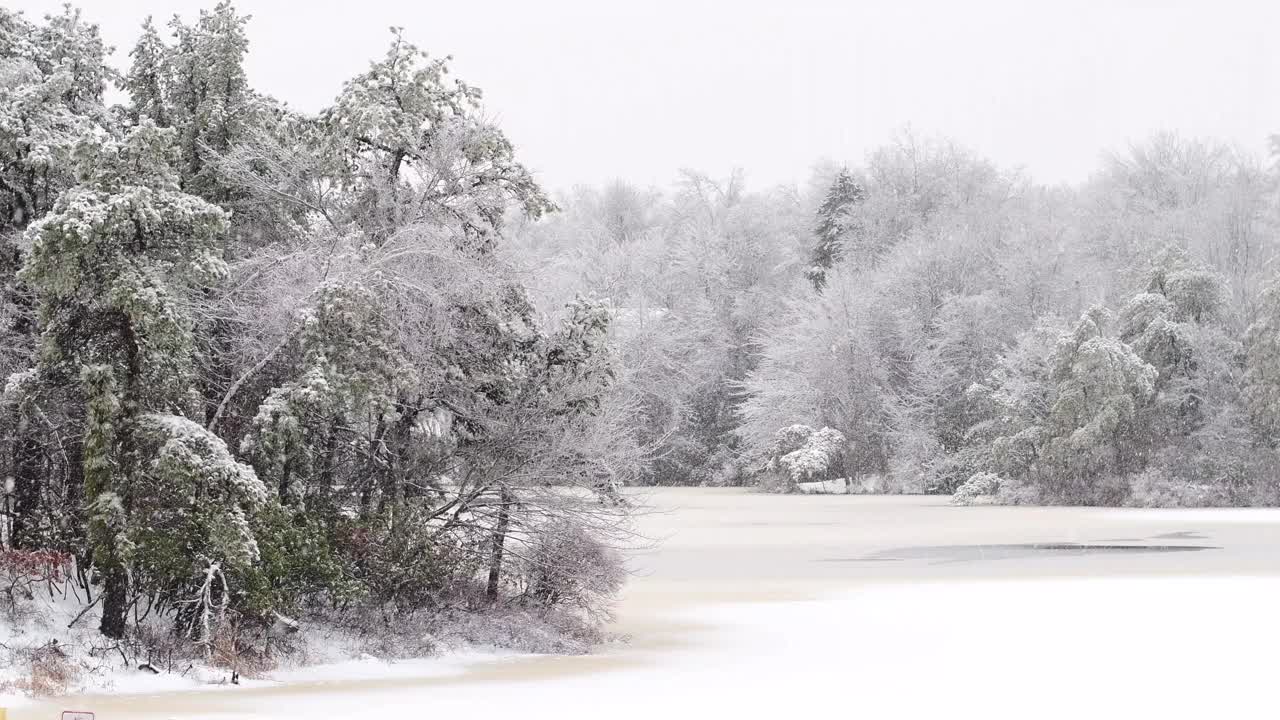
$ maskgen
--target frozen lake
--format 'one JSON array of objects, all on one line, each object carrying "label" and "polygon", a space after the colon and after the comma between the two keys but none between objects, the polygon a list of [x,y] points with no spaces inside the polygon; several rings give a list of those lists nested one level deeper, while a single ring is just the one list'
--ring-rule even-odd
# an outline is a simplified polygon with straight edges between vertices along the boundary
[{"label": "frozen lake", "polygon": [[1280,510],[1157,511],[1074,508],[950,507],[942,497],[766,496],[735,489],[666,489],[641,492],[650,510],[639,521],[639,530],[659,543],[632,555],[634,574],[620,605],[615,629],[631,640],[586,657],[538,657],[424,667],[423,675],[244,689],[78,699],[11,712],[10,718],[56,717],[51,711],[77,706],[98,711],[98,718],[231,718],[614,717],[793,717],[811,712],[882,718],[947,715],[994,717],[1241,717],[1273,715],[1272,653],[1280,639]]}]

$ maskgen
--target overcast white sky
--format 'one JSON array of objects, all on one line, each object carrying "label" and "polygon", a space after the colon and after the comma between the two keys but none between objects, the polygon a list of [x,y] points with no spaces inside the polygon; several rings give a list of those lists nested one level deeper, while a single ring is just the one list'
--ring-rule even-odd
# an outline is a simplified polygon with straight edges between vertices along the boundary
[{"label": "overcast white sky", "polygon": [[[237,8],[252,15],[248,69],[253,86],[307,111],[330,102],[343,81],[385,51],[391,25],[405,26],[409,38],[433,54],[453,54],[455,74],[486,92],[486,108],[515,142],[521,157],[551,189],[623,178],[642,184],[666,185],[683,166],[719,175],[742,166],[753,186],[802,181],[820,158],[856,162],[907,124],[920,134],[950,136],[1007,167],[1020,167],[1046,183],[1084,180],[1103,153],[1160,130],[1220,138],[1260,152],[1280,124],[1280,17],[1276,2],[1159,2],[1140,0],[1031,2],[875,2],[639,0],[622,4],[605,0],[391,0],[327,1],[239,0]],[[117,48],[117,65],[123,67],[143,17],[192,16],[215,0],[87,0],[78,3]],[[6,0],[34,17],[57,8],[63,0]]]}]

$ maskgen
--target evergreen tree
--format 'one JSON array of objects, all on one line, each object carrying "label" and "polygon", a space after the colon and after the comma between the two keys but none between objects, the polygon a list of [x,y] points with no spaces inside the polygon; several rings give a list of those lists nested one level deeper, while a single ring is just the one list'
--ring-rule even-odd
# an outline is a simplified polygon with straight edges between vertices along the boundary
[{"label": "evergreen tree", "polygon": [[[36,292],[43,338],[39,372],[80,376],[88,407],[83,456],[92,561],[102,574],[104,589],[102,632],[112,638],[124,635],[131,582],[170,573],[173,562],[146,551],[160,526],[157,517],[174,512],[176,499],[194,492],[197,506],[209,514],[191,534],[223,533],[240,527],[240,543],[252,544],[238,503],[263,499],[256,477],[230,458],[220,440],[182,418],[192,404],[192,324],[188,301],[190,293],[226,274],[218,240],[228,224],[225,212],[179,190],[171,167],[173,134],[146,121],[123,139],[81,144],[76,151],[80,183],[61,196],[50,214],[27,229],[33,252],[21,275]],[[187,534],[170,538],[180,559],[213,561],[229,556]],[[159,587],[176,591],[170,582]]]},{"label": "evergreen tree", "polygon": [[104,60],[110,49],[103,45],[97,26],[84,21],[79,11],[67,6],[61,13],[44,17],[43,23],[28,22],[21,14],[0,8],[0,374],[12,380],[6,402],[0,404],[0,435],[5,439],[0,469],[14,479],[14,512],[10,540],[18,548],[53,544],[63,549],[76,531],[78,471],[64,468],[61,433],[76,434],[74,413],[62,412],[66,395],[58,385],[29,371],[35,356],[36,323],[31,290],[17,274],[26,259],[21,234],[26,227],[49,212],[58,196],[75,183],[72,155],[77,144],[104,131],[110,120],[101,103],[106,83],[115,76]]},{"label": "evergreen tree", "polygon": [[1062,336],[1054,353],[1051,380],[1054,384],[1053,399],[1046,420],[1046,440],[1042,454],[1043,464],[1036,482],[1047,497],[1058,501],[1112,504],[1123,498],[1124,489],[1111,485],[1125,474],[1142,468],[1141,446],[1136,441],[1135,418],[1154,394],[1157,371],[1135,354],[1131,347],[1104,332],[1111,314],[1097,306],[1086,313],[1071,332]]},{"label": "evergreen tree", "polygon": [[866,192],[848,169],[842,169],[835,177],[818,211],[818,221],[814,231],[816,242],[811,258],[812,267],[805,273],[818,291],[822,290],[826,283],[826,274],[844,255],[849,239],[858,232],[857,223],[857,214],[859,207],[866,199]]},{"label": "evergreen tree", "polygon": [[149,118],[159,127],[170,126],[169,93],[169,73],[172,53],[161,37],[150,16],[143,24],[141,36],[130,53],[132,60],[129,71],[123,78],[122,87],[129,95],[131,101],[129,111],[132,121],[137,124],[143,118]]},{"label": "evergreen tree", "polygon": [[1206,401],[1206,394],[1197,390],[1198,384],[1207,378],[1200,372],[1201,358],[1196,357],[1194,338],[1211,331],[1225,341],[1227,332],[1226,302],[1227,292],[1225,279],[1218,274],[1192,263],[1182,251],[1168,249],[1154,264],[1146,290],[1131,298],[1121,310],[1119,338],[1130,345],[1141,358],[1157,370],[1156,397],[1149,415],[1143,419],[1149,444],[1169,441],[1193,431],[1203,419],[1206,409],[1200,406]]},{"label": "evergreen tree", "polygon": [[[367,446],[378,442],[379,425],[396,421],[395,399],[400,388],[411,384],[404,361],[399,357],[376,293],[354,281],[322,287],[313,306],[304,314],[297,350],[301,360],[294,380],[273,389],[259,409],[251,431],[242,444],[242,451],[253,459],[262,477],[273,483],[282,502],[329,512],[344,504],[333,494],[340,486],[362,498],[360,505],[367,514],[380,487],[367,485],[377,474],[376,468],[368,467]],[[355,482],[346,482],[337,475],[337,467],[359,468]]]},{"label": "evergreen tree", "polygon": [[[263,111],[259,98],[249,88],[243,64],[248,48],[246,26],[250,17],[238,15],[230,0],[222,0],[210,11],[202,11],[197,21],[189,26],[176,17],[170,24],[176,43],[168,53],[167,63],[156,63],[167,70],[167,79],[163,86],[172,126],[177,129],[180,158],[178,166],[183,191],[224,204],[233,199],[219,177],[212,158],[230,151],[234,145],[244,139]],[[141,94],[133,98],[136,112],[141,114],[158,101],[145,81],[152,68],[135,66],[139,72],[130,88],[137,87]],[[155,40],[145,35],[136,51],[149,63],[155,64],[154,55],[163,55]]]},{"label": "evergreen tree", "polygon": [[[62,14],[48,17],[44,25],[33,24],[17,13],[0,7],[0,101],[0,231],[10,228],[21,229],[48,211],[59,193],[74,183],[72,152],[79,141],[100,131],[106,121],[102,100],[106,83],[114,77],[105,60],[108,49],[102,43],[97,26],[82,21],[79,11],[66,7]],[[0,236],[0,243],[10,239]]]}]

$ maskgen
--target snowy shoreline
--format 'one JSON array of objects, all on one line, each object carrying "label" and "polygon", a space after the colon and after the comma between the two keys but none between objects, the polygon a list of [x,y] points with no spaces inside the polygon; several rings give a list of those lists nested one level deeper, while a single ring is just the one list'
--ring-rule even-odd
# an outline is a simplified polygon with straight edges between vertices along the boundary
[{"label": "snowy shoreline", "polygon": [[[491,643],[468,641],[456,636],[419,638],[417,645],[434,647],[434,653],[416,657],[391,655],[379,656],[364,650],[371,639],[356,631],[323,624],[311,624],[291,639],[290,647],[272,660],[276,666],[253,674],[242,673],[233,679],[232,670],[198,658],[144,654],[136,648],[117,648],[98,634],[96,606],[87,606],[67,587],[61,595],[41,587],[17,612],[0,620],[0,646],[5,650],[8,664],[0,664],[0,708],[32,707],[79,698],[87,702],[113,697],[187,694],[211,691],[228,692],[380,680],[422,680],[462,675],[471,665],[523,657],[533,654]],[[48,691],[58,685],[42,684],[39,675],[52,673],[68,692]],[[500,619],[491,619],[495,635],[501,633]],[[531,633],[546,629],[533,627]]]},{"label": "snowy shoreline", "polygon": [[[319,716],[368,720],[421,711],[468,713],[480,703],[494,713],[572,718],[615,697],[629,697],[623,717],[706,713],[749,717],[854,704],[874,717],[916,717],[961,709],[994,717],[1036,717],[1149,716],[1133,703],[1145,695],[1170,700],[1158,710],[1167,717],[1205,716],[1233,678],[1258,683],[1265,661],[1250,656],[1280,640],[1280,624],[1268,611],[1280,591],[1280,568],[1271,549],[1280,514],[1273,511],[997,507],[958,508],[926,499],[898,497],[800,497],[780,505],[771,497],[738,490],[678,489],[651,495],[658,512],[644,516],[646,534],[665,540],[659,549],[635,554],[635,572],[610,631],[630,636],[627,644],[605,645],[586,655],[521,654],[444,644],[441,656],[406,661],[359,660],[279,670],[268,680],[246,680],[238,687],[161,683],[146,677],[107,693],[38,701],[10,714],[11,720],[52,716],[64,706],[84,705],[104,720],[228,717],[281,720]],[[992,554],[959,562],[940,550],[1037,543],[1212,545],[1200,553]],[[1232,694],[1241,704],[1218,716],[1246,716],[1259,691]],[[1186,686],[1179,695],[1159,691],[1166,681]],[[907,691],[928,676],[929,696]],[[1190,666],[1216,662],[1217,670],[1196,673]]]}]

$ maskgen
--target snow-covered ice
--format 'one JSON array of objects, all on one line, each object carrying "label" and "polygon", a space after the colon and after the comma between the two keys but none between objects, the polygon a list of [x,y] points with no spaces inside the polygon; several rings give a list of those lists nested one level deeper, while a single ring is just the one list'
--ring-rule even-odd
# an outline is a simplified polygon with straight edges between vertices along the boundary
[{"label": "snow-covered ice", "polygon": [[[237,689],[94,698],[99,718],[265,719],[338,718],[357,720],[473,715],[528,718],[841,717],[898,718],[1138,718],[1269,717],[1273,707],[1271,649],[1280,646],[1280,552],[1280,522],[1234,522],[1235,511],[1199,513],[1097,510],[1081,508],[949,507],[945,498],[759,496],[721,489],[656,492],[651,499],[672,511],[649,516],[646,532],[666,539],[661,548],[636,556],[637,575],[621,609],[620,628],[634,639],[587,657],[457,656],[396,665],[369,660],[278,675],[275,682]],[[909,540],[922,549],[1018,542],[1096,542],[1102,546],[1196,544],[1201,552],[1023,556],[960,561],[918,553],[903,561],[884,560]],[[51,704],[11,712],[13,718],[54,717]]]},{"label": "snow-covered ice", "polygon": [[[1252,578],[996,581],[882,586],[808,602],[733,605],[706,608],[684,615],[707,626],[694,645],[631,667],[542,677],[536,673],[480,682],[449,681],[360,688],[358,682],[296,692],[248,693],[233,717],[387,719],[479,713],[486,717],[597,718],[606,706],[611,718],[862,716],[880,718],[968,717],[1001,718],[1266,717],[1272,705],[1273,672],[1267,658],[1280,641],[1280,620],[1272,610],[1280,592],[1280,580]],[[173,717],[214,719],[227,715],[195,713]]]}]

